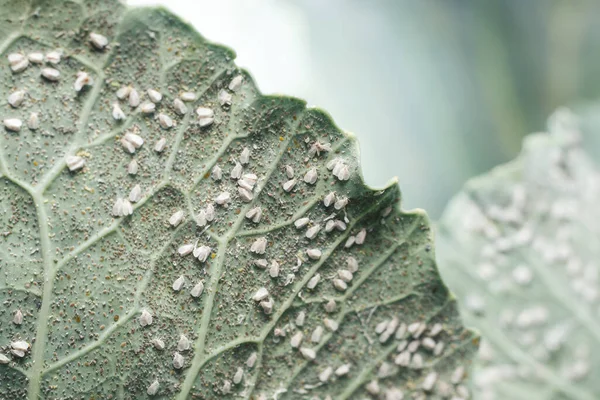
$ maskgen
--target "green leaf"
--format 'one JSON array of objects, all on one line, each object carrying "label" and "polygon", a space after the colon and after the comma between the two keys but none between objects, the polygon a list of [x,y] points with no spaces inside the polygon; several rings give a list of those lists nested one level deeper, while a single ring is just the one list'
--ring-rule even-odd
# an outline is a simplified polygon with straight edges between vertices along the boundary
[{"label": "green leaf", "polygon": [[[0,145],[0,255],[0,355],[0,397],[4,399],[279,398],[364,398],[368,390],[390,399],[425,396],[433,398],[466,390],[460,384],[478,339],[461,325],[456,304],[439,278],[434,259],[429,221],[423,211],[405,212],[400,209],[400,192],[395,182],[384,190],[367,189],[360,174],[356,140],[336,127],[327,114],[293,98],[260,95],[248,74],[233,65],[234,52],[205,41],[190,27],[163,9],[128,9],[116,1],[0,1],[3,22],[0,37],[3,64],[0,70],[3,127]],[[18,71],[21,54],[62,52],[58,65],[30,63],[23,71],[11,72],[8,56]],[[397,346],[405,341],[415,342],[409,366],[396,366]],[[131,108],[132,88],[138,92],[142,104]],[[176,104],[184,92],[197,99]],[[423,330],[418,341],[412,340],[410,331]],[[30,122],[33,112],[38,116],[39,128]],[[297,227],[301,218],[310,219],[304,227]]]},{"label": "green leaf", "polygon": [[596,399],[600,391],[600,383],[593,372],[600,368],[597,346],[600,337],[598,280],[600,248],[600,230],[597,223],[599,217],[600,173],[586,153],[575,117],[565,110],[559,110],[549,120],[549,133],[534,134],[526,138],[521,155],[515,160],[469,182],[463,191],[454,198],[445,212],[439,226],[438,253],[443,266],[442,273],[459,300],[466,325],[477,328],[481,332],[482,340],[478,361],[473,370],[474,396],[481,399],[507,398],[516,399]]}]

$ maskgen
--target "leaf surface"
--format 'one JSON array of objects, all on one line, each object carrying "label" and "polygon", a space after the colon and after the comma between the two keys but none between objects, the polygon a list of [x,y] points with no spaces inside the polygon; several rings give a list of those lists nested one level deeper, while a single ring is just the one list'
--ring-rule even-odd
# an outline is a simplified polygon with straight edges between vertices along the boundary
[{"label": "leaf surface", "polygon": [[[402,212],[397,184],[378,191],[366,188],[360,173],[355,138],[339,130],[322,110],[307,108],[301,99],[261,95],[248,74],[233,65],[234,52],[206,41],[191,28],[163,9],[129,9],[115,1],[5,1],[0,2],[3,22],[0,29],[2,116],[5,125],[0,138],[0,255],[0,355],[0,396],[4,399],[281,398],[387,398],[438,397],[464,391],[459,379],[449,382],[456,368],[467,367],[478,339],[462,327],[455,305],[437,273],[428,219],[422,211]],[[402,341],[416,342],[405,366],[394,364]],[[10,70],[19,55],[33,59],[23,71]],[[60,52],[60,63],[35,63],[37,51],[51,60]],[[387,320],[389,333],[376,334],[376,328]],[[15,91],[26,92],[15,107]],[[18,353],[19,340],[26,343],[25,351]]]}]

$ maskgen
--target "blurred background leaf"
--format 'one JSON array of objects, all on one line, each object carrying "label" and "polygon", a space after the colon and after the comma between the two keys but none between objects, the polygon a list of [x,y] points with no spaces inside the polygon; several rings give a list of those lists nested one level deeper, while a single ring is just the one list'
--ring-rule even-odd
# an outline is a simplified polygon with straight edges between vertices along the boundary
[{"label": "blurred background leaf", "polygon": [[600,25],[594,23],[600,9],[600,2],[588,0],[570,1],[546,0],[369,0],[230,0],[226,1],[130,0],[130,4],[162,4],[188,19],[208,38],[234,47],[238,53],[238,62],[252,72],[264,93],[278,92],[301,97],[328,110],[342,128],[356,133],[360,139],[365,178],[370,185],[381,186],[393,176],[399,176],[406,208],[423,207],[436,219],[450,197],[466,180],[516,156],[524,134],[544,129],[545,118],[558,106],[584,103],[600,96],[600,81],[596,76],[600,66]]}]

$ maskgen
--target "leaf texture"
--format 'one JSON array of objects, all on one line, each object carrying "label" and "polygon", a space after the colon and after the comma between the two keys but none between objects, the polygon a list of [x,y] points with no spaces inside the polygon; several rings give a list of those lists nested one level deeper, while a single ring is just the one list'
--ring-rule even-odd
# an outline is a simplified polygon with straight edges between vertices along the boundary
[{"label": "leaf texture", "polygon": [[336,398],[467,398],[461,382],[477,345],[477,336],[462,327],[455,303],[437,274],[428,219],[422,211],[402,212],[397,184],[377,191],[366,187],[360,174],[355,138],[339,130],[322,110],[307,108],[301,99],[261,95],[247,73],[234,66],[232,50],[206,42],[193,29],[163,9],[130,9],[115,1],[2,1],[0,30],[2,113],[4,125],[0,139],[0,301],[0,397],[4,399],[162,399],[266,398],[291,399]]}]

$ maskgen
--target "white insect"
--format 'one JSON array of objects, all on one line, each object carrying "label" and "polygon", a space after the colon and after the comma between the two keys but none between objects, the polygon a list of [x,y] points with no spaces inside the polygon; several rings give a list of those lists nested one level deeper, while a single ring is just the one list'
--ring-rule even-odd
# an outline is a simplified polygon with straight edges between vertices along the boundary
[{"label": "white insect", "polygon": [[362,228],[359,232],[355,237],[355,243],[359,245],[362,245],[364,242],[367,234],[366,229]]},{"label": "white insect", "polygon": [[141,314],[139,318],[139,322],[142,327],[144,327],[152,324],[153,320],[153,316],[145,309],[143,309]]},{"label": "white insect", "polygon": [[316,344],[320,343],[324,330],[322,326],[320,325],[319,325],[313,330],[310,341]]},{"label": "white insect", "polygon": [[216,165],[212,168],[211,175],[212,179],[216,181],[220,181],[222,178],[222,169],[217,165]]},{"label": "white insect", "polygon": [[323,321],[324,324],[327,329],[333,332],[337,331],[339,327],[339,325],[337,321],[327,318],[326,317]]},{"label": "white insect", "polygon": [[333,174],[341,181],[346,181],[349,179],[350,175],[350,171],[349,166],[348,166],[344,164],[338,164],[341,165],[338,170],[334,170]]},{"label": "white insect", "polygon": [[213,221],[215,217],[215,210],[213,205],[212,204],[208,204],[206,208],[206,217],[209,222]]},{"label": "white insect", "polygon": [[248,190],[242,187],[238,187],[238,192],[242,201],[247,202],[248,202],[252,201],[253,197],[253,194]]},{"label": "white insect", "polygon": [[172,214],[168,221],[171,226],[176,227],[183,221],[184,217],[184,212],[183,210],[179,210]]},{"label": "white insect", "polygon": [[180,95],[180,99],[185,102],[192,102],[196,100],[196,96],[195,93],[191,92],[182,92]]},{"label": "white insect", "polygon": [[177,292],[181,290],[185,284],[185,279],[183,275],[180,276],[174,281],[172,285],[172,289]]},{"label": "white insect", "polygon": [[199,107],[196,111],[197,114],[199,119],[198,120],[200,127],[205,127],[211,125],[214,121],[214,112],[212,109],[205,107]]},{"label": "white insect", "polygon": [[48,63],[55,65],[59,64],[61,61],[62,56],[61,52],[57,51],[51,51],[46,54],[45,58]]},{"label": "white insect", "polygon": [[277,278],[279,275],[280,269],[280,265],[276,260],[272,260],[271,265],[269,270],[269,274],[271,278]]},{"label": "white insect", "polygon": [[223,386],[221,390],[222,392],[222,394],[229,394],[231,391],[231,382],[227,380],[226,379],[223,383]]},{"label": "white insect", "polygon": [[292,348],[298,348],[300,345],[303,339],[303,333],[300,331],[298,331],[292,336],[290,340],[290,344]]},{"label": "white insect", "polygon": [[144,102],[140,107],[140,111],[144,114],[150,114],[154,112],[156,108],[156,106],[154,103],[150,102]]},{"label": "white insect", "polygon": [[44,57],[43,53],[39,52],[32,52],[34,53],[29,53],[27,57],[30,62],[36,64],[40,64],[44,62]]},{"label": "white insect", "polygon": [[167,141],[166,138],[162,137],[155,143],[154,150],[155,151],[159,153],[163,152],[166,146]]},{"label": "white insect", "polygon": [[118,217],[131,215],[133,212],[133,208],[129,200],[121,198],[117,198],[113,206],[112,213],[113,216]]},{"label": "white insect", "polygon": [[305,359],[310,360],[314,360],[316,357],[316,353],[314,349],[308,348],[302,347],[304,348],[300,348],[300,352]]},{"label": "white insect", "polygon": [[132,88],[131,86],[123,86],[117,90],[116,95],[118,99],[123,100],[129,97],[131,92]]},{"label": "white insect", "polygon": [[246,213],[245,217],[255,223],[259,223],[261,219],[262,215],[262,211],[261,207],[255,207],[251,209]]},{"label": "white insect", "polygon": [[243,76],[241,75],[237,75],[231,80],[228,86],[229,90],[235,92],[241,87],[243,80]]},{"label": "white insect", "polygon": [[226,205],[231,199],[231,197],[229,193],[227,192],[222,192],[216,197],[215,202],[219,205]]},{"label": "white insect", "polygon": [[410,363],[411,357],[411,353],[407,351],[402,351],[395,357],[394,362],[396,365],[403,366],[408,366]]},{"label": "white insect", "polygon": [[26,92],[23,90],[18,90],[11,93],[8,97],[8,102],[12,107],[17,108],[22,104],[25,98]]},{"label": "white insect", "polygon": [[121,139],[121,143],[124,148],[131,153],[135,153],[135,150],[139,148],[143,145],[144,141],[142,137],[136,134],[128,132]]},{"label": "white insect", "polygon": [[464,366],[458,366],[453,372],[450,379],[451,383],[455,384],[455,385],[460,383],[463,379],[465,374],[465,370]]},{"label": "white insect", "polygon": [[335,374],[340,377],[345,375],[349,373],[351,365],[349,364],[343,364],[335,370]]},{"label": "white insect", "polygon": [[16,325],[21,325],[23,322],[24,317],[23,314],[20,309],[17,309],[14,314],[13,319],[13,323]]},{"label": "white insect", "polygon": [[305,182],[312,185],[315,184],[318,178],[317,168],[310,168],[306,173],[303,179],[304,179],[304,183]]},{"label": "white insect", "polygon": [[265,237],[261,237],[257,239],[256,239],[251,246],[250,251],[256,254],[264,254],[266,250],[267,243],[267,239]]},{"label": "white insect", "polygon": [[29,61],[23,54],[19,53],[12,53],[8,55],[8,57],[9,63],[12,71],[16,73],[19,73],[25,70],[29,65]]},{"label": "white insect", "polygon": [[257,290],[257,291],[252,297],[253,300],[259,302],[266,299],[269,295],[269,294],[268,290],[264,287],[262,287]]},{"label": "white insect", "polygon": [[251,353],[246,362],[246,366],[251,369],[255,364],[257,360],[258,356],[256,352],[252,352],[254,353]]},{"label": "white insect", "polygon": [[307,288],[311,290],[312,290],[316,287],[320,280],[321,276],[321,275],[317,273],[307,282]]},{"label": "white insect", "polygon": [[237,385],[238,384],[242,381],[244,373],[244,372],[243,368],[239,367],[238,367],[235,374],[234,375],[233,379],[233,383]]},{"label": "white insect", "polygon": [[372,380],[366,385],[366,389],[371,395],[375,396],[379,394],[381,389],[377,380]]},{"label": "white insect", "polygon": [[185,104],[181,99],[177,98],[175,98],[173,102],[173,106],[175,110],[178,114],[182,116],[186,114],[187,114],[188,110],[186,105]]},{"label": "white insect", "polygon": [[89,39],[92,44],[96,49],[100,50],[104,50],[108,44],[108,39],[103,35],[96,33],[93,32],[89,34]]},{"label": "white insect", "polygon": [[242,151],[240,155],[240,163],[243,165],[247,165],[249,162],[251,153],[248,147],[245,147]]},{"label": "white insect", "polygon": [[5,355],[1,353],[0,354],[0,365],[5,365],[10,363],[10,359]]},{"label": "white insect", "polygon": [[221,89],[218,94],[218,99],[221,106],[225,108],[230,107],[232,103],[232,95],[225,90]]},{"label": "white insect", "polygon": [[162,101],[162,97],[163,98],[161,93],[154,89],[151,88],[147,90],[147,93],[150,100],[154,103],[158,103]]},{"label": "white insect", "polygon": [[308,151],[309,157],[313,157],[316,153],[319,157],[321,153],[322,152],[330,152],[331,150],[331,144],[329,143],[322,144],[316,140]]},{"label": "white insect", "polygon": [[240,179],[242,175],[243,171],[243,168],[241,164],[237,162],[236,163],[236,164],[232,170],[231,169],[230,177],[233,179]]},{"label": "white insect", "polygon": [[60,77],[60,72],[57,70],[53,68],[47,67],[48,68],[43,68],[41,71],[41,75],[46,79],[53,82],[58,81]]},{"label": "white insect", "polygon": [[307,229],[307,230],[305,234],[306,238],[311,239],[311,240],[315,238],[320,231],[321,230],[321,226],[318,224],[317,224]]},{"label": "white insect", "polygon": [[339,277],[343,280],[343,281],[348,283],[352,281],[353,277],[353,273],[348,270],[344,269],[339,269],[337,272]]},{"label": "white insect", "polygon": [[174,124],[172,119],[168,115],[161,113],[159,114],[158,115],[158,119],[160,126],[164,129],[168,129],[172,128]]},{"label": "white insect", "polygon": [[292,179],[287,181],[283,184],[283,188],[286,192],[290,192],[293,189],[296,184],[296,179]]},{"label": "white insect", "polygon": [[423,390],[428,391],[432,391],[439,375],[435,372],[430,372],[425,378],[423,381],[421,386]]},{"label": "white insect", "polygon": [[313,248],[306,250],[306,255],[307,253],[308,257],[314,260],[319,260],[321,257],[322,253],[319,249]]},{"label": "white insect", "polygon": [[333,286],[339,291],[344,291],[348,288],[347,283],[340,279],[338,279],[337,278],[332,280]]},{"label": "white insect", "polygon": [[27,122],[28,128],[31,130],[35,130],[39,129],[40,124],[39,117],[38,113],[34,112],[32,112]]},{"label": "white insect", "polygon": [[30,344],[25,341],[21,340],[19,341],[11,342],[10,346],[11,348],[11,353],[16,356],[20,358],[23,358],[30,347]]},{"label": "white insect", "polygon": [[192,289],[190,293],[192,297],[196,298],[200,297],[203,292],[204,288],[204,285],[202,281],[199,281]]},{"label": "white insect", "polygon": [[358,262],[355,258],[350,256],[346,259],[347,265],[348,270],[352,273],[354,273],[358,271],[359,265],[358,267]]},{"label": "white insect", "polygon": [[325,305],[324,307],[326,312],[331,313],[335,312],[337,306],[335,301],[334,299],[330,299]]},{"label": "white insect", "polygon": [[334,203],[335,199],[335,192],[331,192],[325,196],[323,202],[324,206],[327,207],[328,207]]},{"label": "white insect", "polygon": [[286,165],[285,167],[285,171],[287,178],[291,179],[294,178],[294,169],[290,165]]},{"label": "white insect", "polygon": [[128,174],[132,175],[136,175],[138,172],[139,167],[137,162],[134,158],[128,165],[127,170]]},{"label": "white insect", "polygon": [[203,208],[202,210],[200,210],[196,218],[196,220],[197,226],[202,227],[206,226],[208,221],[207,222],[206,212]]},{"label": "white insect", "polygon": [[334,204],[334,208],[337,210],[339,210],[343,208],[347,205],[349,200],[348,199],[347,197],[341,197],[336,200]]},{"label": "white insect", "polygon": [[147,390],[147,394],[151,396],[155,395],[158,391],[160,387],[160,384],[158,380],[154,380],[151,385],[148,386]]},{"label": "white insect", "polygon": [[183,334],[181,334],[177,346],[177,350],[180,352],[186,351],[190,349],[191,347],[191,343],[187,337]]},{"label": "white insect", "polygon": [[200,262],[204,263],[207,259],[211,252],[211,248],[209,246],[203,245],[202,246],[195,248],[193,252],[194,257],[196,257]]},{"label": "white insect", "polygon": [[307,217],[302,217],[294,222],[294,224],[297,229],[300,229],[306,226],[310,221],[311,220]]},{"label": "white insect", "polygon": [[254,261],[254,265],[260,269],[266,269],[268,265],[268,261],[265,259],[258,259]]},{"label": "white insect", "polygon": [[66,164],[68,167],[70,171],[75,171],[80,169],[84,167],[85,165],[85,159],[79,156],[74,155],[70,155],[66,157]]},{"label": "white insect", "polygon": [[128,100],[130,107],[135,108],[139,106],[140,104],[140,96],[138,92],[135,88],[130,88],[128,95]]},{"label": "white insect", "polygon": [[76,79],[74,84],[74,88],[76,92],[80,92],[85,86],[92,86],[94,82],[92,77],[86,72],[82,71],[79,71],[76,76]]},{"label": "white insect", "polygon": [[180,256],[184,256],[188,255],[192,253],[195,247],[195,245],[193,244],[184,244],[178,248],[178,252]]},{"label": "white insect", "polygon": [[318,377],[320,381],[324,383],[328,381],[333,373],[333,368],[330,366],[329,366],[319,373]]},{"label": "white insect", "polygon": [[260,302],[260,306],[262,307],[264,313],[268,315],[270,315],[272,312],[274,304],[273,299],[269,298],[266,300],[264,300]]},{"label": "white insect", "polygon": [[120,106],[119,103],[115,102],[116,103],[113,103],[112,113],[112,117],[117,121],[122,120],[126,118],[126,116]]},{"label": "white insect", "polygon": [[185,362],[185,360],[183,356],[180,353],[176,352],[174,353],[173,362],[173,367],[176,369],[180,369],[184,366]]}]

